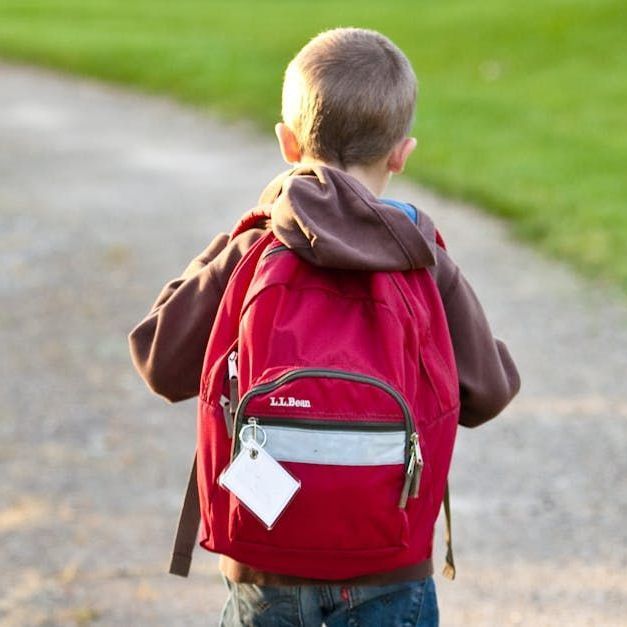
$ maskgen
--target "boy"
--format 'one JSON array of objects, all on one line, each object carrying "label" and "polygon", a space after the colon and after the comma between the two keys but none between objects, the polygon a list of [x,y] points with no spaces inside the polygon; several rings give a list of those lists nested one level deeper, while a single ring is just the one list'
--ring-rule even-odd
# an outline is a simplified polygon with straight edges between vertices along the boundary
[{"label": "boy", "polygon": [[[174,402],[196,396],[210,328],[230,274],[243,255],[269,228],[285,246],[316,266],[364,271],[425,269],[431,273],[443,301],[457,366],[461,401],[459,424],[474,427],[496,416],[516,394],[520,385],[518,373],[505,345],[493,337],[479,302],[451,258],[436,242],[435,228],[429,217],[406,204],[380,200],[392,173],[401,173],[417,141],[407,136],[412,126],[416,95],[416,80],[409,61],[393,43],[377,32],[362,29],[340,28],[319,34],[298,53],[287,68],[283,87],[282,120],[275,129],[284,160],[296,167],[273,180],[260,196],[259,223],[230,240],[226,234],[218,235],[205,251],[191,262],[180,278],[166,284],[147,317],[130,334],[129,339],[134,365],[153,391]],[[326,582],[262,572],[223,555],[219,564],[230,593],[222,615],[222,624],[288,625],[347,625],[438,625],[438,611],[430,559],[410,566],[340,582]]]}]

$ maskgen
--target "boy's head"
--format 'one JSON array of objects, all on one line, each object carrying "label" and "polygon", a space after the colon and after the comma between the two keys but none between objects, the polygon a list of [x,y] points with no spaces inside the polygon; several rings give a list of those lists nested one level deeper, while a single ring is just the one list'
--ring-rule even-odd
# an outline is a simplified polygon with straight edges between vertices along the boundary
[{"label": "boy's head", "polygon": [[397,169],[394,162],[389,171],[399,171],[415,144],[415,140],[407,138],[413,122],[416,98],[416,78],[410,63],[400,49],[379,32],[356,28],[338,28],[320,33],[300,50],[287,67],[283,86],[282,109],[283,124],[277,125],[277,133],[286,160],[293,162],[303,158],[316,160],[346,169],[352,166],[369,166],[385,159],[396,149],[401,150],[402,164]]}]

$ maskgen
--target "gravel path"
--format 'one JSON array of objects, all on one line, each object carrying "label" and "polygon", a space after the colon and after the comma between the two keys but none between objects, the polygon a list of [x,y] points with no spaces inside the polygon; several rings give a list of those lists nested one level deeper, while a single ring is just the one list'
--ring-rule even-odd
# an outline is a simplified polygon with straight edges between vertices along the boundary
[{"label": "gravel path", "polygon": [[[225,596],[214,557],[199,550],[188,581],[165,574],[173,531],[193,450],[195,402],[170,405],[149,393],[130,366],[125,334],[142,317],[165,281],[175,277],[218,229],[228,229],[242,210],[253,205],[262,186],[283,167],[273,142],[245,124],[227,126],[170,102],[26,68],[0,64],[0,296],[0,337],[3,357],[0,363],[0,535],[0,624],[10,626],[51,625],[214,625]],[[595,287],[510,239],[506,227],[466,206],[434,197],[418,187],[398,181],[389,194],[414,202],[433,215],[485,306],[496,333],[507,340],[524,376],[522,393],[500,419],[478,430],[461,432],[451,477],[458,577],[454,584],[437,577],[443,625],[538,626],[626,625],[627,613],[627,403],[624,380],[627,368],[627,306],[611,289]],[[441,530],[438,535],[438,569],[442,564]]]}]

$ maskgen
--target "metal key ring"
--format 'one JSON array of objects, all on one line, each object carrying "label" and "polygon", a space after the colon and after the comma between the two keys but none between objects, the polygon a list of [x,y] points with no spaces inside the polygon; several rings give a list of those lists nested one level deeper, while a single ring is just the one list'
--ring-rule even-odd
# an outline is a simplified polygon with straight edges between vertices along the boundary
[{"label": "metal key ring", "polygon": [[[249,442],[253,441],[261,448],[263,448],[267,440],[267,434],[263,428],[255,424],[249,424],[243,426],[240,431],[239,436],[240,441],[245,448]],[[244,434],[247,429],[253,429],[253,436],[250,438],[244,439]],[[262,434],[263,438],[260,444],[258,441],[257,443],[256,434],[259,430]]]}]

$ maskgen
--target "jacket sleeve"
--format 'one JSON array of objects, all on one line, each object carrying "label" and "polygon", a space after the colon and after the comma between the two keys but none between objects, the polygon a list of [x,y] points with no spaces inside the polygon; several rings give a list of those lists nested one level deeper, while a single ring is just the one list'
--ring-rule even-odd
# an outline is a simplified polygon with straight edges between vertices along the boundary
[{"label": "jacket sleeve", "polygon": [[152,391],[172,402],[185,400],[198,394],[205,351],[209,336],[228,278],[243,255],[263,231],[259,229],[252,229],[239,235],[230,242],[226,234],[219,234],[205,250],[191,261],[180,277],[171,281],[164,286],[146,317],[129,333],[128,340],[132,361],[136,369]]},{"label": "jacket sleeve", "polygon": [[459,424],[469,427],[475,427],[495,417],[503,410],[519,391],[521,383],[516,366],[504,342],[493,337],[490,327],[482,307],[473,290],[457,266],[450,258],[447,253],[438,247],[436,279],[442,298],[453,346],[459,378],[461,406]]}]

